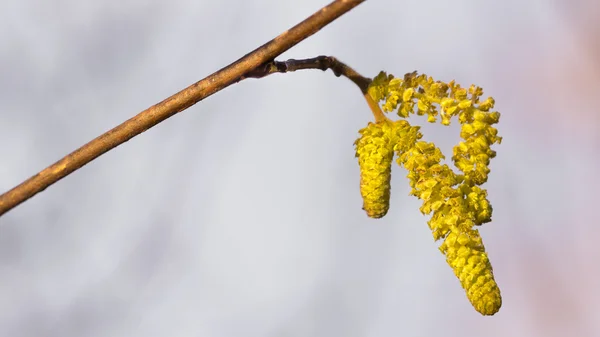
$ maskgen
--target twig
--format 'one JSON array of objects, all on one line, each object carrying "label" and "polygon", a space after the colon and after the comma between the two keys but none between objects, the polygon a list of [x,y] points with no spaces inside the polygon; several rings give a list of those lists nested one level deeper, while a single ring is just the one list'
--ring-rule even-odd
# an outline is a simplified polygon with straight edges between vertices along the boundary
[{"label": "twig", "polygon": [[147,130],[177,113],[186,109],[205,98],[242,79],[244,74],[259,66],[268,62],[318,31],[365,0],[337,0],[324,7],[311,16],[295,26],[231,64],[142,112],[96,138],[0,196],[0,216],[101,155]]},{"label": "twig", "polygon": [[348,66],[334,57],[328,56],[319,56],[314,58],[298,60],[294,59],[290,59],[286,61],[271,61],[256,68],[244,75],[242,78],[261,78],[274,73],[279,73],[292,72],[305,69],[317,69],[325,71],[330,68],[336,76],[345,76],[355,83],[363,93],[366,93],[368,86],[372,79],[364,77]]},{"label": "twig", "polygon": [[298,70],[311,69],[318,69],[324,71],[331,69],[336,77],[344,76],[349,79],[358,86],[367,102],[374,116],[376,121],[387,119],[379,106],[370,96],[367,92],[368,87],[372,80],[361,75],[352,68],[332,56],[319,56],[314,58],[297,60],[295,59],[290,59],[286,61],[270,61],[255,68],[251,71],[242,76],[239,80],[247,78],[262,78],[275,73],[280,73],[293,72]]}]

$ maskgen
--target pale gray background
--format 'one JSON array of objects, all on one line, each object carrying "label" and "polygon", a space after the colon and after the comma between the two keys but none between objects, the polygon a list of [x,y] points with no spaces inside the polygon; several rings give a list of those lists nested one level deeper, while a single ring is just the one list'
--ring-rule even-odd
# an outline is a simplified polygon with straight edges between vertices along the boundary
[{"label": "pale gray background", "polygon": [[[352,143],[371,116],[358,90],[348,81],[314,70],[247,81],[230,87],[112,151],[0,218],[0,336],[600,336],[600,321],[598,197],[600,65],[600,6],[597,1],[367,1],[281,58],[334,55],[369,77],[384,69],[399,76],[415,69],[446,81],[454,79],[465,86],[475,82],[496,98],[502,118],[499,129],[504,138],[487,185],[494,210],[493,222],[481,229],[505,303],[495,317],[483,317],[474,311],[432,238],[400,168],[394,168],[392,209],[383,220],[371,220],[362,212],[358,184],[359,174]],[[321,8],[327,1],[150,1],[2,0],[0,14],[0,188],[4,192],[86,142],[151,105],[233,61]],[[458,139],[458,128],[425,127],[425,135],[448,151]]]}]

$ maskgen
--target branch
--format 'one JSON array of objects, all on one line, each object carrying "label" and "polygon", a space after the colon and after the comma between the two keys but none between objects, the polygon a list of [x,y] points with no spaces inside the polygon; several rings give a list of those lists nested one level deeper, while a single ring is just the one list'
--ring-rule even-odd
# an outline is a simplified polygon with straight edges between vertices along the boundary
[{"label": "branch", "polygon": [[243,79],[245,75],[258,66],[265,64],[318,31],[365,0],[336,0],[295,26],[231,64],[151,107],[103,134],[69,154],[12,189],[0,196],[0,216],[101,155],[147,130],[177,113],[182,111],[209,96]]},{"label": "branch", "polygon": [[376,121],[388,119],[384,114],[379,106],[370,96],[367,92],[368,87],[372,80],[361,75],[352,68],[332,56],[319,56],[314,58],[298,60],[292,59],[285,61],[270,61],[255,68],[251,71],[242,76],[239,80],[247,78],[262,78],[275,73],[283,73],[306,69],[318,69],[324,71],[331,69],[336,77],[344,76],[349,79],[358,86],[367,102],[374,116]]}]

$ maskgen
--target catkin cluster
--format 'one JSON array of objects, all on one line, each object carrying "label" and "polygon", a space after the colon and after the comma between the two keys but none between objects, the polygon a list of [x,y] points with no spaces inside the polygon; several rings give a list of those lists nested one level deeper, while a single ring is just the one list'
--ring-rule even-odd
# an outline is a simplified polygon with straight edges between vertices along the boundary
[{"label": "catkin cluster", "polygon": [[398,117],[405,118],[411,114],[426,115],[429,122],[436,122],[439,118],[442,125],[450,125],[452,118],[456,116],[461,125],[461,141],[453,149],[452,161],[460,174],[441,161],[446,158],[435,144],[423,141],[419,127],[410,125],[404,118],[394,122],[387,120],[372,123],[360,131],[361,135],[356,144],[361,172],[361,192],[364,202],[363,207],[369,216],[379,218],[385,215],[389,208],[391,163],[395,153],[399,165],[407,170],[412,195],[422,200],[421,213],[432,216],[428,222],[435,240],[443,240],[440,249],[464,288],[468,298],[477,311],[485,315],[494,315],[500,308],[502,303],[499,289],[494,279],[492,268],[478,231],[475,227],[491,221],[492,208],[487,198],[487,191],[479,186],[488,180],[490,159],[496,157],[496,152],[491,149],[491,145],[502,142],[493,125],[499,122],[500,113],[490,111],[494,105],[493,97],[481,101],[482,89],[473,85],[467,89],[453,82],[447,83],[434,80],[426,75],[408,74],[401,79],[381,72],[369,86],[368,93],[374,101],[381,102],[384,112],[397,111]]}]

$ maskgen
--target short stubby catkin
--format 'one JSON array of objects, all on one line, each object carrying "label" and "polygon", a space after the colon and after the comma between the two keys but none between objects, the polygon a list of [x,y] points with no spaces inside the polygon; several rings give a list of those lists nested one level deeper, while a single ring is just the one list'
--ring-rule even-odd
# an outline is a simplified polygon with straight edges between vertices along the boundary
[{"label": "short stubby catkin", "polygon": [[483,315],[492,315],[499,311],[502,304],[500,290],[495,281],[491,264],[486,253],[480,236],[477,230],[473,229],[464,232],[450,232],[439,249],[447,256],[447,263],[451,266],[466,292],[468,298],[475,309]]},{"label": "short stubby catkin", "polygon": [[390,198],[391,166],[394,154],[395,137],[394,133],[395,131],[394,124],[389,121],[386,120],[375,123],[369,123],[368,126],[360,130],[361,137],[355,142],[361,177],[360,182],[360,189],[363,200],[363,208],[369,217],[374,218],[380,218],[386,215],[388,211]]}]

